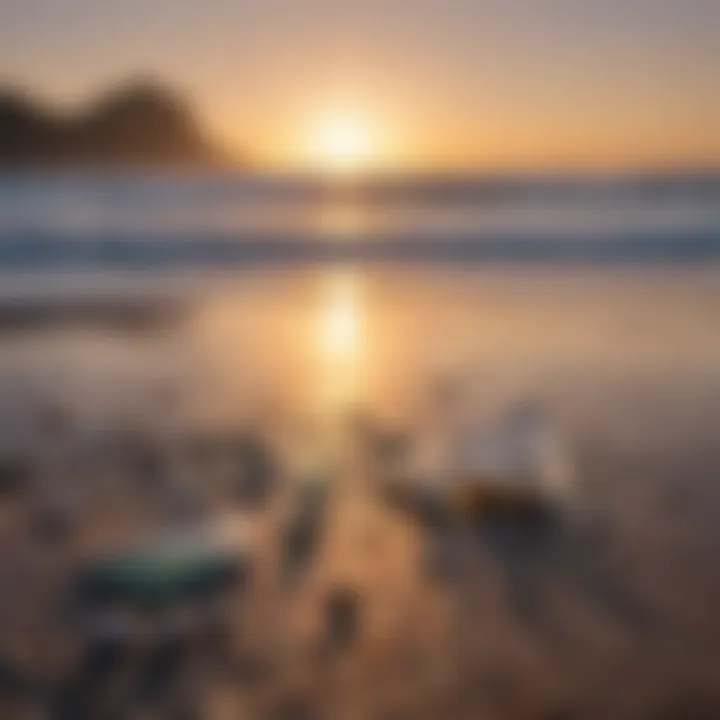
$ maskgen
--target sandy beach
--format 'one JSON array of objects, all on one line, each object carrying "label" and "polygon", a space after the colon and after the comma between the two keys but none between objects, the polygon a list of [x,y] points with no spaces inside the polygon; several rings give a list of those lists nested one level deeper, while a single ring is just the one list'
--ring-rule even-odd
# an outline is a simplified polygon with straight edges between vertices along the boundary
[{"label": "sandy beach", "polygon": [[[85,314],[82,302],[24,305],[24,316],[4,308],[0,360],[2,443],[0,527],[0,657],[3,717],[179,717],[177,706],[207,718],[711,718],[720,711],[720,630],[715,618],[720,589],[717,567],[720,454],[716,437],[720,411],[720,337],[715,320],[718,280],[711,272],[387,271],[348,268],[213,279],[212,294],[196,289],[169,313],[115,300],[105,313],[96,299]],[[294,490],[278,429],[318,411],[314,404],[336,385],[382,425],[414,435],[434,419],[427,388],[447,375],[460,385],[463,405],[481,428],[510,404],[529,398],[541,404],[563,434],[575,467],[575,487],[560,519],[549,528],[455,521],[434,527],[383,499],[366,458],[358,453],[331,478],[330,496],[299,571],[289,585],[283,575]],[[87,682],[82,701],[69,710],[59,701],[83,665],[96,628],[89,616],[74,628],[62,614],[70,586],[86,558],[192,519],[211,522],[232,508],[250,526],[252,569],[249,582],[225,600],[223,632],[200,641],[194,636],[176,644],[162,665],[146,636],[107,678]],[[202,439],[262,437],[278,461],[276,481],[260,505],[237,496],[238,468],[197,449]],[[352,381],[342,377],[340,359],[323,357],[323,340],[350,306],[359,331]],[[342,643],[331,638],[335,596],[346,599],[352,621]],[[170,621],[175,609],[152,608],[152,625]]]}]

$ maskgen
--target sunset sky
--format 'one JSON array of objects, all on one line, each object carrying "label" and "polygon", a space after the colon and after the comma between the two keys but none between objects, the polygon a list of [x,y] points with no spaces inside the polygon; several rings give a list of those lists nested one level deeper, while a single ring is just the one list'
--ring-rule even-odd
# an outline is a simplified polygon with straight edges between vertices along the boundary
[{"label": "sunset sky", "polygon": [[327,141],[344,151],[341,122],[355,122],[373,163],[398,166],[510,166],[581,165],[624,166],[720,164],[720,2],[713,0],[205,0],[2,0],[0,7],[0,75],[50,100],[72,105],[129,76],[151,73],[191,96],[204,120],[225,145],[274,165],[301,165],[312,152],[318,128],[336,122]]}]

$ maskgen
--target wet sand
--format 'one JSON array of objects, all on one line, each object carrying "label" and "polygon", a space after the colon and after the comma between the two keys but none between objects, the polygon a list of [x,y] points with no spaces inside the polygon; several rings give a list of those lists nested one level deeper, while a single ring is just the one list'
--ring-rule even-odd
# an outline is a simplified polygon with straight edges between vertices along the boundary
[{"label": "wet sand", "polygon": [[457,277],[410,275],[363,275],[359,293],[367,356],[358,383],[366,403],[382,421],[414,431],[424,420],[423,390],[438,372],[457,372],[478,419],[492,418],[507,402],[528,396],[540,399],[567,436],[576,466],[577,488],[560,521],[540,529],[518,522],[473,524],[459,519],[434,528],[383,501],[362,456],[335,480],[321,527],[292,583],[283,575],[293,489],[284,475],[267,503],[251,507],[234,492],[237,471],[196,452],[198,436],[273,434],[274,415],[297,411],[317,387],[312,340],[326,310],[322,276],[251,278],[172,322],[144,332],[76,317],[70,325],[5,330],[0,369],[2,447],[0,527],[0,717],[60,717],[58,698],[88,646],[90,631],[69,626],[61,610],[74,574],[87,556],[195,515],[212,519],[232,506],[253,525],[251,583],[228,599],[230,621],[213,641],[184,643],[160,681],[151,647],[137,649],[110,684],[88,683],[86,715],[100,717],[179,717],[179,708],[206,718],[712,718],[720,714],[720,624],[715,620],[720,593],[718,513],[720,509],[720,385],[716,279],[709,275],[484,276],[458,284]]}]

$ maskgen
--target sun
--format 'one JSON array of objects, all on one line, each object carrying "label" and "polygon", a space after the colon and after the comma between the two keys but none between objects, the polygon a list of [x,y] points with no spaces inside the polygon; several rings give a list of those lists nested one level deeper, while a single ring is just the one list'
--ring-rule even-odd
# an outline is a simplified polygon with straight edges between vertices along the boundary
[{"label": "sun", "polygon": [[338,172],[351,172],[366,169],[375,162],[377,154],[377,141],[367,120],[348,111],[334,111],[322,117],[310,134],[309,147],[309,158],[313,166],[329,171]]}]

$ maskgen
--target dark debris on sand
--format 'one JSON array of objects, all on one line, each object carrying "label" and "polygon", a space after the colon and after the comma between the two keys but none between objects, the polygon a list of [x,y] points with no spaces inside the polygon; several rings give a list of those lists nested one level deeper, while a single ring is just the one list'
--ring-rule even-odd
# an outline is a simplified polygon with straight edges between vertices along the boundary
[{"label": "dark debris on sand", "polygon": [[[693,527],[676,541],[651,524],[681,508],[652,506],[653,494],[632,508],[630,490],[617,485],[641,475],[642,463],[633,457],[616,460],[617,479],[593,485],[594,517],[567,517],[550,506],[519,513],[492,509],[461,519],[423,490],[368,479],[363,496],[368,512],[359,522],[365,539],[345,558],[332,555],[350,528],[336,519],[349,500],[321,483],[293,489],[270,439],[244,428],[168,440],[138,427],[111,433],[90,453],[76,475],[51,479],[72,486],[78,502],[49,504],[38,490],[33,459],[9,457],[0,462],[0,504],[5,511],[21,499],[26,511],[2,516],[0,569],[0,719],[117,720],[172,718],[287,720],[364,718],[496,718],[500,720],[705,719],[720,717],[720,636],[710,610],[720,598],[712,563],[692,564]],[[190,498],[199,515],[239,509],[265,528],[256,551],[258,569],[224,596],[202,605],[161,602],[126,613],[144,629],[128,632],[123,624],[101,624],[103,597],[73,608],[78,625],[65,618],[62,641],[49,633],[76,578],[80,582],[86,553],[146,534],[179,514],[166,511],[174,492]],[[67,556],[57,571],[68,581],[50,585],[35,579],[42,569],[24,543],[50,564],[60,550]],[[375,434],[370,443],[380,456],[400,454],[402,440]],[[683,480],[720,507],[702,479],[710,461]],[[179,457],[197,478],[191,488],[173,486]],[[54,438],[71,443],[71,422],[50,421]],[[615,494],[625,492],[626,505],[613,506]],[[110,500],[93,490],[102,481]],[[683,577],[689,588],[672,588]]]}]

